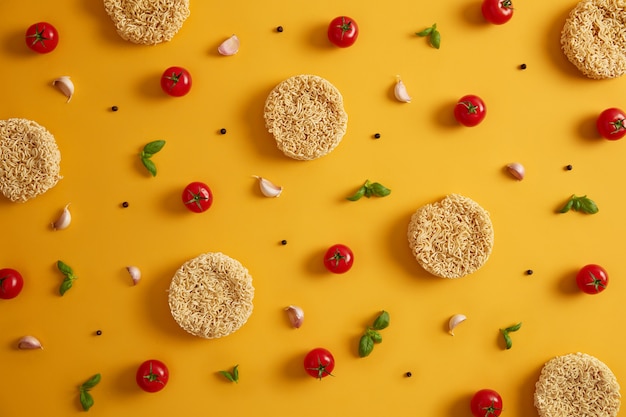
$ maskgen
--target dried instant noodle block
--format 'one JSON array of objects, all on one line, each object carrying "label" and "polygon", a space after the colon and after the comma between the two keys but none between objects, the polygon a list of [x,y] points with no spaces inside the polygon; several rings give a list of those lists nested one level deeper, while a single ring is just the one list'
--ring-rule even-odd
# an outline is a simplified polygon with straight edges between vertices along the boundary
[{"label": "dried instant noodle block", "polygon": [[11,201],[18,202],[24,202],[46,192],[46,191],[55,186],[62,177],[59,173],[61,156],[54,137],[49,131],[35,122],[27,119],[13,118],[0,121],[0,192]]},{"label": "dried instant noodle block", "polygon": [[446,278],[459,278],[474,272],[480,268],[488,259],[492,249],[494,240],[494,232],[489,213],[472,200],[466,197],[456,194],[451,194],[438,202],[420,207],[412,216],[409,224],[407,236],[411,250],[420,265],[427,271],[436,276]]},{"label": "dried instant noodle block", "polygon": [[621,401],[620,388],[616,378],[609,368],[602,362],[594,357],[583,353],[574,353],[553,358],[544,365],[539,378],[535,386],[534,403],[540,417],[615,417],[618,413]]},{"label": "dried instant noodle block", "polygon": [[265,126],[274,137],[278,147],[286,156],[299,160],[313,160],[328,154],[339,144],[346,132],[348,117],[344,109],[342,96],[338,89],[325,79],[314,75],[298,75],[287,79],[278,84],[270,93],[266,100],[264,110]]},{"label": "dried instant noodle block", "polygon": [[565,23],[561,33],[561,45],[566,56],[585,76],[595,79],[602,79],[619,77],[626,72],[626,21],[625,0],[581,0],[571,11]]},{"label": "dried instant noodle block", "polygon": [[247,270],[240,262],[221,253],[215,252],[200,255],[184,263],[177,271],[172,279],[169,290],[169,304],[172,315],[176,322],[186,331],[196,336],[208,339],[214,339],[229,335],[245,324],[252,312],[253,306],[254,288],[252,284],[252,279]]},{"label": "dried instant noodle block", "polygon": [[189,0],[104,0],[104,8],[114,23],[118,33],[123,39],[138,44],[152,45],[171,40],[180,29],[190,13],[189,6]]}]

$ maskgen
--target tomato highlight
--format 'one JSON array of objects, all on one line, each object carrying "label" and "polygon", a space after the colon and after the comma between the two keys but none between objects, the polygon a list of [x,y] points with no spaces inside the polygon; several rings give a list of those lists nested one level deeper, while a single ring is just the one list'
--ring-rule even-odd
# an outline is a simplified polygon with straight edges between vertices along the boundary
[{"label": "tomato highlight", "polygon": [[186,95],[190,91],[192,84],[192,80],[189,71],[181,67],[175,66],[166,69],[161,77],[161,86],[164,92],[173,97],[180,97]]},{"label": "tomato highlight", "polygon": [[608,285],[608,272],[602,267],[595,264],[589,264],[582,267],[577,274],[576,279],[577,285],[582,292],[593,295],[604,291]]},{"label": "tomato highlight", "polygon": [[333,273],[340,274],[344,273],[351,269],[354,261],[354,255],[351,249],[345,245],[341,244],[335,244],[326,251],[324,258],[324,264],[327,270]]},{"label": "tomato highlight", "polygon": [[211,190],[205,183],[195,181],[189,184],[183,190],[181,198],[185,206],[191,211],[197,213],[201,213],[209,209],[213,202],[213,195]]},{"label": "tomato highlight", "polygon": [[466,95],[461,97],[454,108],[454,116],[459,123],[467,127],[474,127],[483,121],[486,115],[486,107],[484,101],[479,97],[475,95]]},{"label": "tomato highlight", "polygon": [[25,41],[27,46],[34,51],[41,54],[45,54],[53,51],[57,47],[59,40],[58,32],[52,24],[45,22],[39,22],[30,26],[25,33]]},{"label": "tomato highlight", "polygon": [[345,48],[353,45],[356,41],[359,33],[359,29],[357,23],[349,17],[345,16],[340,16],[335,18],[330,22],[327,33],[328,38],[330,42],[339,47]]}]

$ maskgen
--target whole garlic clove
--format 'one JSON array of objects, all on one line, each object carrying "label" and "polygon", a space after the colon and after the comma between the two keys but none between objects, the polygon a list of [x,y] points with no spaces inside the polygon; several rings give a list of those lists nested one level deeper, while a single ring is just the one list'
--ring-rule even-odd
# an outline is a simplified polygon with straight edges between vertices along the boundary
[{"label": "whole garlic clove", "polygon": [[56,87],[60,91],[67,97],[66,103],[70,101],[74,93],[74,85],[69,76],[61,76],[52,81],[52,85]]},{"label": "whole garlic clove", "polygon": [[396,84],[394,88],[394,93],[397,100],[401,102],[410,103],[411,99],[404,84],[399,76],[397,76],[397,79]]},{"label": "whole garlic clove", "polygon": [[286,311],[292,327],[297,328],[301,327],[303,323],[304,318],[304,314],[303,309],[297,306],[291,305],[284,309]]},{"label": "whole garlic clove", "polygon": [[69,207],[70,203],[68,203],[64,208],[57,220],[51,224],[51,227],[55,230],[61,230],[65,229],[70,225],[72,216],[69,210]]},{"label": "whole garlic clove", "polygon": [[264,196],[269,197],[279,197],[282,192],[283,188],[276,185],[270,181],[262,177],[256,176],[252,176],[259,181],[259,186],[261,191]]},{"label": "whole garlic clove", "polygon": [[454,329],[461,323],[467,319],[466,315],[460,314],[454,314],[449,320],[448,326],[450,335],[454,336]]},{"label": "whole garlic clove", "polygon": [[137,285],[141,279],[141,272],[139,268],[135,266],[127,266],[126,268],[132,279],[133,283],[133,285]]},{"label": "whole garlic clove", "polygon": [[506,167],[509,173],[516,179],[521,181],[525,176],[525,169],[522,164],[515,162],[507,165]]},{"label": "whole garlic clove", "polygon": [[43,348],[39,340],[33,336],[24,336],[18,340],[18,348],[22,350],[43,349]]},{"label": "whole garlic clove", "polygon": [[231,37],[222,42],[218,48],[218,51],[221,55],[228,56],[236,54],[239,50],[240,42],[236,35],[232,35]]}]

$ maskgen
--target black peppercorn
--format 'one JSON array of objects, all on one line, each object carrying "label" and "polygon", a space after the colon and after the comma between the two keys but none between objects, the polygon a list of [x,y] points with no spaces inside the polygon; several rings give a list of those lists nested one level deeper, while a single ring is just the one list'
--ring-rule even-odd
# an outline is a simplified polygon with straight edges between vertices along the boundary
[{"label": "black peppercorn", "polygon": [[376,133],[375,135],[374,133],[374,138],[377,139],[379,139],[381,137],[380,133]]},{"label": "black peppercorn", "polygon": [[520,67],[520,69],[525,70],[527,67],[527,65],[525,64],[521,64]]},{"label": "black peppercorn", "polygon": [[125,201],[122,203],[122,207],[127,208],[129,205],[129,203]]},{"label": "black peppercorn", "polygon": [[287,244],[287,240],[282,240],[281,243],[282,245],[286,245]]},{"label": "black peppercorn", "polygon": [[112,105],[111,110],[114,112],[118,111],[118,106],[113,106]]},{"label": "black peppercorn", "polygon": [[566,168],[566,170],[570,171],[574,168],[573,167],[572,165],[568,165],[564,168]]},{"label": "black peppercorn", "polygon": [[102,336],[102,331],[101,330],[97,330],[96,333],[96,335],[100,336],[101,334]]},{"label": "black peppercorn", "polygon": [[407,377],[411,377],[412,375],[412,373],[410,372],[406,372],[405,375]]},{"label": "black peppercorn", "polygon": [[220,133],[223,135],[226,134],[227,130],[225,128],[221,128],[223,129],[220,129]]},{"label": "black peppercorn", "polygon": [[532,275],[533,274],[533,270],[530,269],[526,271],[527,276],[528,275]]},{"label": "black peppercorn", "polygon": [[283,28],[282,26],[278,26],[276,29],[277,32],[281,33],[283,32]]}]

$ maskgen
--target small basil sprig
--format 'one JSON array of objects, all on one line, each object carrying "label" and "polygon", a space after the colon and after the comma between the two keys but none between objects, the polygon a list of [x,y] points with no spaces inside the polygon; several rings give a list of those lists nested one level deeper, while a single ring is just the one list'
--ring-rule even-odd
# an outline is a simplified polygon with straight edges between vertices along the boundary
[{"label": "small basil sprig", "polygon": [[232,372],[221,370],[223,371],[219,371],[219,373],[230,381],[236,383],[238,383],[239,377],[238,365],[234,365]]},{"label": "small basil sprig", "polygon": [[366,180],[363,186],[360,187],[355,194],[346,198],[351,201],[356,201],[363,197],[369,198],[372,196],[380,197],[384,197],[390,194],[392,191],[381,184],[377,182],[372,183],[368,180]]},{"label": "small basil sprig", "polygon": [[507,350],[511,348],[512,346],[512,340],[509,334],[509,333],[518,331],[521,327],[522,323],[521,322],[506,328],[502,329],[500,329],[500,331],[503,336],[505,341],[505,345]]},{"label": "small basil sprig", "polygon": [[64,279],[59,289],[60,295],[62,296],[73,286],[73,282],[77,279],[71,267],[66,264],[62,261],[58,260],[57,263],[57,267],[60,272],[64,275]]},{"label": "small basil sprig", "polygon": [[595,202],[585,196],[578,197],[574,195],[572,195],[563,207],[559,211],[559,213],[565,213],[571,210],[582,212],[588,214],[596,214],[599,210]]},{"label": "small basil sprig", "polygon": [[430,45],[437,49],[441,48],[440,47],[441,37],[440,33],[437,29],[436,23],[431,26],[425,29],[420,32],[417,32],[416,35],[422,37],[428,37]]},{"label": "small basil sprig", "polygon": [[94,375],[81,385],[79,387],[79,392],[80,402],[84,411],[88,411],[94,404],[94,400],[92,396],[89,391],[99,383],[101,379],[101,374],[99,373]]},{"label": "small basil sprig", "polygon": [[152,175],[152,176],[156,176],[157,172],[156,166],[151,159],[153,155],[157,153],[163,148],[165,144],[165,140],[158,140],[147,143],[144,147],[140,154],[141,161],[145,167]]},{"label": "small basil sprig", "polygon": [[390,317],[387,311],[383,310],[376,318],[371,326],[367,327],[359,342],[359,348],[358,352],[360,357],[366,357],[373,351],[374,345],[382,342],[382,337],[379,331],[388,327],[390,321]]}]

